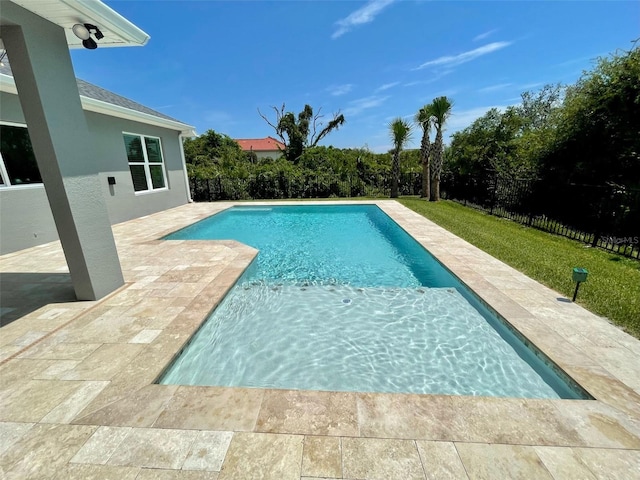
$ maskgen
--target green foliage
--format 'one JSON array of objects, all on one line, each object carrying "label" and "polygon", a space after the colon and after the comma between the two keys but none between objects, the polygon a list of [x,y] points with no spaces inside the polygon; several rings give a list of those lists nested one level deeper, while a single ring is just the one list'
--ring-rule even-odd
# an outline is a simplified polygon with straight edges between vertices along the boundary
[{"label": "green foliage", "polygon": [[595,313],[604,316],[634,335],[640,338],[640,298],[637,293],[640,282],[640,269],[637,261],[625,258],[595,249],[586,248],[581,243],[490,216],[453,202],[447,201],[432,203],[414,199],[400,199],[401,203],[534,279],[570,298],[575,286],[571,280],[572,268],[578,266],[586,268],[589,272],[589,279],[581,288],[576,302]]},{"label": "green foliage", "polygon": [[541,174],[548,179],[561,177],[579,183],[593,183],[597,184],[612,183],[633,187],[640,187],[640,46],[632,50],[600,59],[593,71],[584,73],[576,84],[568,88],[559,118],[553,148],[540,158]]},{"label": "green foliage", "polygon": [[280,139],[285,146],[283,153],[286,159],[294,163],[298,162],[306,148],[314,147],[333,130],[337,130],[345,121],[343,114],[335,114],[333,118],[325,126],[322,120],[323,116],[319,108],[318,113],[314,114],[311,106],[305,105],[303,109],[297,116],[292,112],[285,112],[285,104],[280,108],[272,107],[276,115],[276,120],[274,124],[264,115],[259,111],[260,116],[273,128]]},{"label": "green foliage", "polygon": [[411,137],[411,124],[406,120],[400,117],[398,117],[390,122],[389,127],[391,139],[393,143],[392,158],[392,173],[391,198],[397,198],[400,172],[400,155],[404,147]]},{"label": "green foliage", "polygon": [[507,108],[503,113],[493,108],[466,129],[453,134],[446,169],[452,177],[472,179],[476,183],[481,183],[496,175],[514,178],[541,178],[546,184],[560,188],[567,183],[598,185],[614,184],[629,188],[640,188],[640,47],[600,59],[592,71],[585,72],[576,84],[567,87],[548,85],[536,92],[524,92],[521,105]]},{"label": "green foliage", "polygon": [[430,198],[430,181],[431,177],[430,168],[430,162],[431,146],[429,137],[434,118],[433,119],[432,104],[428,104],[421,107],[414,119],[417,124],[419,125],[423,132],[421,139],[420,154],[420,159],[422,166],[422,188],[421,197],[426,198]]},{"label": "green foliage", "polygon": [[246,157],[235,140],[226,135],[217,133],[213,130],[209,130],[194,139],[185,139],[183,145],[188,175],[193,178],[202,179],[215,178],[222,175],[244,177],[248,174],[246,166]]},{"label": "green foliage", "polygon": [[452,101],[445,96],[441,96],[434,99],[430,107],[430,112],[433,118],[433,122],[436,129],[436,135],[432,151],[432,156],[430,172],[431,176],[430,182],[431,186],[430,193],[430,200],[437,201],[440,199],[440,183],[443,164],[444,154],[443,132],[445,124],[451,113],[453,105]]}]

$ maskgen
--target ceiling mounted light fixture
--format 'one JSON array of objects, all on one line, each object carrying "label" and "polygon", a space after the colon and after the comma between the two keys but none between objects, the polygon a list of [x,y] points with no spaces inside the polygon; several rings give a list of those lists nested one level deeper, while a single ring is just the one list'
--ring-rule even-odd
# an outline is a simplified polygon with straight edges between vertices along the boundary
[{"label": "ceiling mounted light fixture", "polygon": [[83,24],[77,24],[73,25],[72,30],[75,35],[81,40],[84,47],[88,49],[97,49],[97,43],[91,36],[92,32],[96,40],[101,40],[104,36],[97,26],[91,24],[85,23]]}]

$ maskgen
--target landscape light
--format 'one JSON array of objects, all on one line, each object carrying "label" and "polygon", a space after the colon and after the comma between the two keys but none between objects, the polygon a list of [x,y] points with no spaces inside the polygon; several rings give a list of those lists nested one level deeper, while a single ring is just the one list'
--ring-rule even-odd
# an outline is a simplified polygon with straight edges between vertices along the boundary
[{"label": "landscape light", "polygon": [[572,301],[575,302],[580,284],[587,281],[588,271],[583,268],[573,267],[573,273],[572,278],[575,283],[576,281],[576,286],[573,297]]}]

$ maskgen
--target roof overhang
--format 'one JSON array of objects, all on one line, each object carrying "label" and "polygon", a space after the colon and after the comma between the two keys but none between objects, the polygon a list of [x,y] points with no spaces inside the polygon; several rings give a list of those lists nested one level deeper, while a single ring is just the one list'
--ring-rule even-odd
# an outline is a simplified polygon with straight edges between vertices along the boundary
[{"label": "roof overhang", "polygon": [[[99,100],[80,95],[80,99],[84,110],[133,121],[145,124],[161,127],[180,132],[180,135],[187,137],[194,137],[197,135],[194,126],[148,114]],[[18,95],[17,89],[13,77],[4,74],[0,74],[0,91],[13,94]]]},{"label": "roof overhang", "polygon": [[97,26],[105,36],[97,42],[99,47],[144,46],[148,41],[150,36],[125,18],[99,0],[10,0],[14,3],[51,22],[64,28],[68,44],[70,49],[83,48],[81,40],[75,36],[71,29],[74,24],[81,23],[87,23]]}]

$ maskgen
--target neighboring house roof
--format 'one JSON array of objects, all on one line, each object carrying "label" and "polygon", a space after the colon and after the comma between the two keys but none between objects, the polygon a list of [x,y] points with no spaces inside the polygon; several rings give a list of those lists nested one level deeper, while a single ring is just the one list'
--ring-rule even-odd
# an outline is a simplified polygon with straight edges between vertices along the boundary
[{"label": "neighboring house roof", "polygon": [[234,139],[240,146],[243,151],[272,151],[279,152],[285,149],[285,145],[281,142],[269,136],[261,139]]},{"label": "neighboring house roof", "polygon": [[[76,78],[77,84],[83,107],[86,110],[132,120],[182,131],[184,135],[195,136],[194,128],[176,119],[112,92],[80,79]],[[10,65],[7,59],[3,59],[3,64],[0,68],[0,76],[7,76],[0,79],[0,91],[7,91],[11,93],[17,93]]]}]

